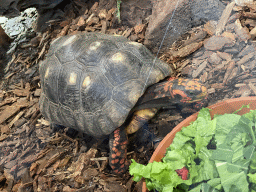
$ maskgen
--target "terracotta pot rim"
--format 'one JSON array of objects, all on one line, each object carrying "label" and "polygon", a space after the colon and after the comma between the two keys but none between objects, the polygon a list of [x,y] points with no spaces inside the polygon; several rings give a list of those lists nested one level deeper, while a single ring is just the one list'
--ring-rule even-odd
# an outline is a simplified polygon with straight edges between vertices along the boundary
[{"label": "terracotta pot rim", "polygon": [[[239,112],[242,114],[251,109],[256,109],[256,96],[253,96],[249,97],[243,97],[225,100],[212,105],[206,108],[213,109],[210,111],[212,118],[214,114],[218,114],[231,113],[241,108],[242,105],[247,105],[251,103],[251,108],[249,109],[243,109]],[[181,122],[169,133],[168,133],[160,143],[154,152],[149,162],[150,163],[151,163],[156,160],[157,161],[161,160],[163,156],[165,153],[166,149],[172,142],[173,138],[174,138],[176,133],[180,131],[182,127],[188,126],[192,121],[196,120],[197,116],[199,112],[197,112],[188,117]],[[147,191],[146,187],[146,183],[144,181],[142,188],[142,192],[146,192]],[[165,143],[170,143],[169,145]],[[227,111],[229,112],[224,112]],[[222,113],[217,113],[220,112]]]}]

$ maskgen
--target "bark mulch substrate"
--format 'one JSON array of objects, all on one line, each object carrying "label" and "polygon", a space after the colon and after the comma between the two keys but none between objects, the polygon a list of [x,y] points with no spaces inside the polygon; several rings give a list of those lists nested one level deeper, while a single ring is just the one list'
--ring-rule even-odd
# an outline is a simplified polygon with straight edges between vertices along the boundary
[{"label": "bark mulch substrate", "polygon": [[[211,21],[207,22],[203,27],[196,28],[188,40],[182,40],[172,47],[169,53],[164,54],[165,59],[169,57],[169,61],[173,63],[174,68],[182,75],[188,76],[194,78],[199,78],[205,85],[208,89],[210,104],[227,99],[239,97],[254,96],[256,95],[256,47],[255,39],[256,33],[256,8],[255,4],[244,7],[237,7],[234,3],[230,3],[225,9],[219,22]],[[189,53],[194,53],[184,59],[183,58]]]},{"label": "bark mulch substrate", "polygon": [[[130,28],[124,26],[114,27],[115,17],[115,9],[105,10],[97,10],[97,3],[89,10],[84,10],[84,14],[76,18],[70,14],[69,20],[52,22],[49,30],[41,34],[27,33],[26,40],[18,44],[5,69],[5,75],[1,82],[0,101],[0,151],[0,191],[7,191],[141,191],[141,182],[135,184],[128,172],[121,176],[113,175],[108,165],[108,153],[107,140],[99,144],[94,139],[67,128],[51,128],[48,122],[43,119],[38,107],[38,102],[41,91],[38,69],[38,62],[44,59],[51,41],[60,36],[81,31],[96,31],[109,34],[117,34],[122,35],[134,41],[143,43],[147,23]],[[195,78],[200,78],[208,88],[211,100],[215,102],[228,98],[251,95],[255,95],[255,78],[253,78],[255,71],[255,52],[253,39],[255,38],[256,12],[255,5],[249,5],[245,7],[238,7],[230,4],[224,12],[219,23],[209,22],[203,26],[193,29],[174,45],[168,53],[164,53],[161,57],[173,67],[176,76],[189,75]],[[149,124],[145,129],[150,131],[149,138],[153,131],[158,137],[162,137],[183,119],[179,111],[172,109],[163,109]],[[132,136],[128,152],[128,159],[134,158],[138,162],[146,164],[151,156],[153,149],[152,142],[137,147],[135,136]],[[235,10],[231,15],[231,10]]]}]

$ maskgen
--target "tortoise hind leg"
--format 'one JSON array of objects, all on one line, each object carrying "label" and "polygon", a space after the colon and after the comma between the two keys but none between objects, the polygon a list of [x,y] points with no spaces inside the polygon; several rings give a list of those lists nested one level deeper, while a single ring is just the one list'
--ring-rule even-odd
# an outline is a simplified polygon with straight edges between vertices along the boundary
[{"label": "tortoise hind leg", "polygon": [[110,136],[109,143],[110,149],[109,164],[115,174],[122,174],[126,172],[124,171],[127,171],[129,163],[128,164],[127,157],[127,150],[128,138],[124,127],[119,127],[121,128],[117,128]]},{"label": "tortoise hind leg", "polygon": [[139,129],[150,119],[156,114],[157,110],[158,109],[154,108],[152,109],[146,109],[140,110],[135,112],[130,122],[127,127],[122,126],[114,131],[110,136],[109,142],[110,150],[109,163],[115,174],[121,174],[125,172],[128,168],[129,162],[128,164],[127,157],[127,149],[128,139],[127,134],[131,134],[135,132]]}]

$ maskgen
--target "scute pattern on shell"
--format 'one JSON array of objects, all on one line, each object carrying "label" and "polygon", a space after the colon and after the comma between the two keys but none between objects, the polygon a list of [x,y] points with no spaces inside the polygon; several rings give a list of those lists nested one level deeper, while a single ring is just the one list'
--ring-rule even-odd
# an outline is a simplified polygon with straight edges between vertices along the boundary
[{"label": "scute pattern on shell", "polygon": [[[169,65],[154,57],[146,47],[141,44],[129,41],[125,37],[108,35],[97,33],[91,33],[83,32],[74,35],[70,35],[62,37],[53,41],[50,48],[46,59],[41,63],[39,68],[41,77],[42,93],[40,99],[40,109],[45,118],[51,122],[73,128],[95,137],[101,137],[109,134],[124,123],[130,111],[134,106],[147,87],[170,75],[171,69]],[[150,70],[151,72],[147,82],[147,80]],[[153,65],[154,59],[156,64]]]}]

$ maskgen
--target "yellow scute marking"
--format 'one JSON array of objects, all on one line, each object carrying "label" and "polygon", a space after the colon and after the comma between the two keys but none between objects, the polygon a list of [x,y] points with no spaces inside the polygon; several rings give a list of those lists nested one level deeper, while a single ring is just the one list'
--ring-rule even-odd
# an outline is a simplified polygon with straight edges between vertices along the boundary
[{"label": "yellow scute marking", "polygon": [[90,49],[92,50],[96,50],[101,44],[101,43],[97,41],[95,42],[90,45]]},{"label": "yellow scute marking", "polygon": [[49,74],[49,69],[50,71],[49,66],[46,70],[45,74],[45,78],[47,78]]},{"label": "yellow scute marking", "polygon": [[142,44],[135,42],[129,42],[129,44],[137,46],[141,46]]},{"label": "yellow scute marking", "polygon": [[91,82],[91,80],[89,76],[85,77],[85,78],[82,85],[83,87],[87,87]]},{"label": "yellow scute marking", "polygon": [[111,59],[116,62],[121,61],[125,60],[124,59],[124,55],[121,53],[117,53],[113,55]]},{"label": "yellow scute marking", "polygon": [[69,79],[69,83],[73,85],[76,83],[77,75],[76,73],[72,72],[70,75]]},{"label": "yellow scute marking", "polygon": [[74,42],[74,41],[76,38],[75,34],[74,36],[69,37],[63,44],[63,46],[65,46],[73,42]]}]

